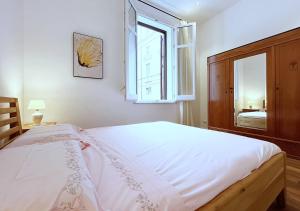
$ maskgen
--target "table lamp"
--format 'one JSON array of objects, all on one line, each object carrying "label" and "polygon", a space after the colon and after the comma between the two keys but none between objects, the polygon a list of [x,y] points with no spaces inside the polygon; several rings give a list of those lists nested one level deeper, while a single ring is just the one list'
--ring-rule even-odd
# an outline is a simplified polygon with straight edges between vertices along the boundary
[{"label": "table lamp", "polygon": [[43,114],[38,110],[43,109],[45,109],[45,102],[42,100],[30,100],[28,107],[29,110],[34,110],[36,111],[32,114],[33,124],[36,125],[40,125],[43,118]]}]

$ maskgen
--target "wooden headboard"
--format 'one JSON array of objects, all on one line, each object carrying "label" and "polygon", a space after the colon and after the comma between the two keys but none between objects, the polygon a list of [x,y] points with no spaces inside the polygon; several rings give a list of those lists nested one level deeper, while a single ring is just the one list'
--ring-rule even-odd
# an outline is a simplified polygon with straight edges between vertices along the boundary
[{"label": "wooden headboard", "polygon": [[13,141],[13,139],[22,134],[22,127],[19,108],[18,99],[16,98],[0,97],[0,149],[1,149]]}]

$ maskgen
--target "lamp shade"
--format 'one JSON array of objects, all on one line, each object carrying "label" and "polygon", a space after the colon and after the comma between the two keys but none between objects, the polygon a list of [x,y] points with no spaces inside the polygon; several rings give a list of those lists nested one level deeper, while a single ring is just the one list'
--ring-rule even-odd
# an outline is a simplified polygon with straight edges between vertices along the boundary
[{"label": "lamp shade", "polygon": [[28,107],[28,109],[33,110],[45,109],[45,102],[42,100],[30,100]]}]

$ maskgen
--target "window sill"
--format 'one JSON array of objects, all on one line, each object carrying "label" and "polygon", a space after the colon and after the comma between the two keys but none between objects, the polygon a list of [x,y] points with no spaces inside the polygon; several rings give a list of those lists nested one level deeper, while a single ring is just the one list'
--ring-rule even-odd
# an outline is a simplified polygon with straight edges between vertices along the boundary
[{"label": "window sill", "polygon": [[138,104],[174,104],[177,102],[173,100],[139,100],[133,103]]}]

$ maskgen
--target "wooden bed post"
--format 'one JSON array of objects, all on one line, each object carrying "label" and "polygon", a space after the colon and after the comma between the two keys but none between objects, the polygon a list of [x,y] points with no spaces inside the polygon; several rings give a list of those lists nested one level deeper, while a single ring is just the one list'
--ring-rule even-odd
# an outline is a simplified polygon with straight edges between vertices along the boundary
[{"label": "wooden bed post", "polygon": [[286,189],[282,190],[278,196],[277,195],[276,202],[278,207],[281,208],[285,208],[286,204],[285,195],[285,190]]},{"label": "wooden bed post", "polygon": [[284,156],[284,188],[279,194],[276,199],[277,206],[280,208],[285,208],[286,206],[286,174],[287,176],[286,170],[287,162],[287,158],[288,157]]},{"label": "wooden bed post", "polygon": [[22,134],[22,127],[19,108],[18,99],[16,98],[0,97],[0,105],[1,103],[0,110],[0,127],[4,127],[0,131],[0,149],[4,148],[4,147],[10,143],[18,136]]}]

